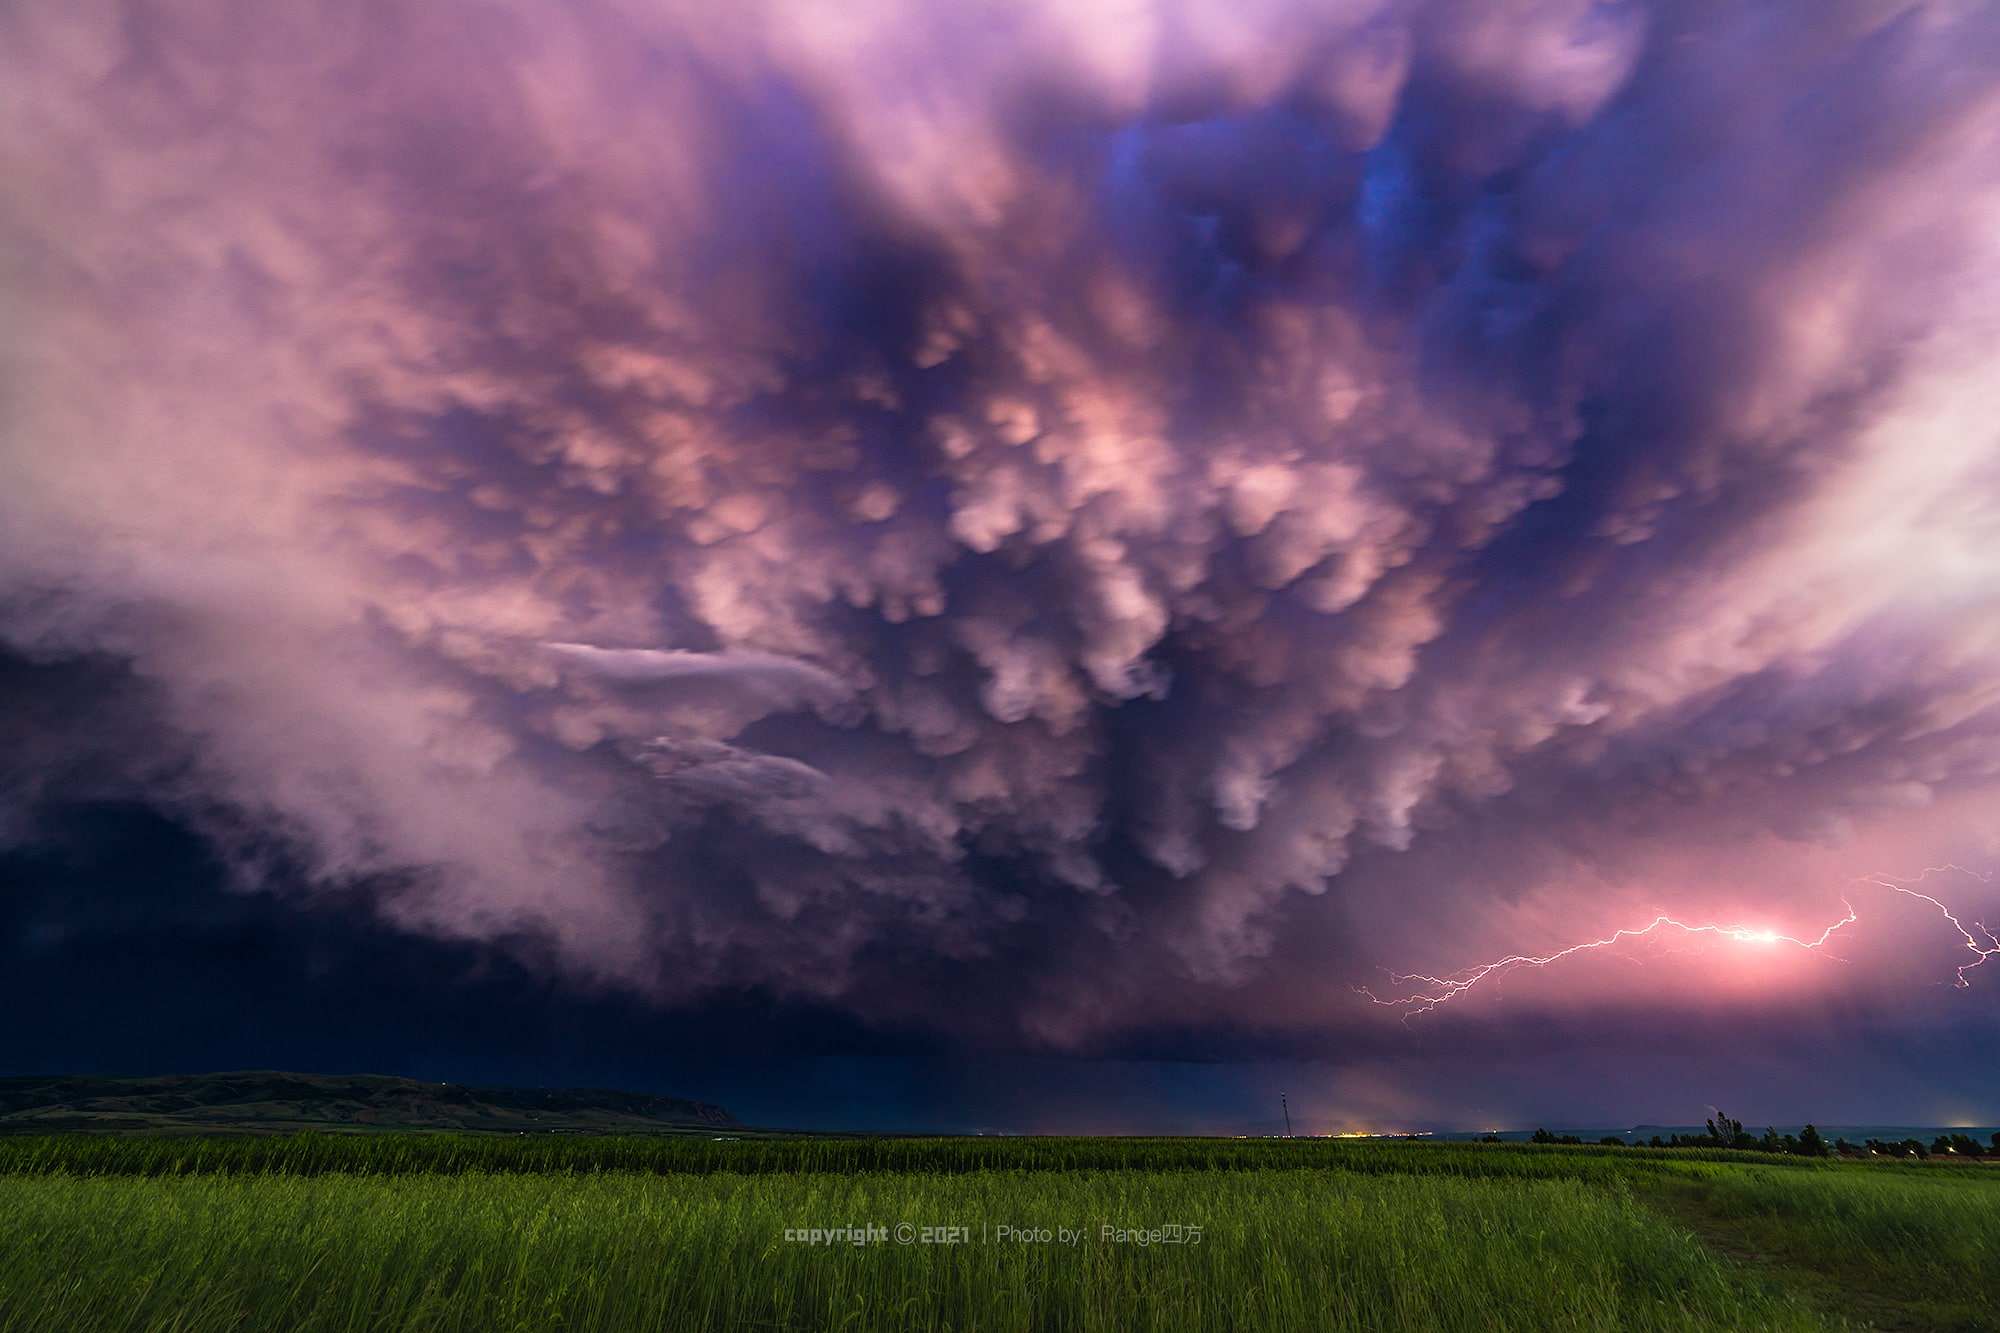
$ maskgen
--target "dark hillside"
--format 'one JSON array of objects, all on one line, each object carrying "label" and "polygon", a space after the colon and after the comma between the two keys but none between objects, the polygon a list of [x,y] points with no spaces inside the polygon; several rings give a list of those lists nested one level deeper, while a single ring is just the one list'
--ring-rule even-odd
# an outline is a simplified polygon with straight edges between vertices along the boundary
[{"label": "dark hillside", "polygon": [[605,1132],[686,1131],[740,1127],[723,1107],[680,1098],[610,1090],[485,1087],[427,1082],[382,1075],[314,1075],[263,1070],[144,1078],[35,1076],[0,1079],[0,1132],[277,1132],[310,1128]]}]

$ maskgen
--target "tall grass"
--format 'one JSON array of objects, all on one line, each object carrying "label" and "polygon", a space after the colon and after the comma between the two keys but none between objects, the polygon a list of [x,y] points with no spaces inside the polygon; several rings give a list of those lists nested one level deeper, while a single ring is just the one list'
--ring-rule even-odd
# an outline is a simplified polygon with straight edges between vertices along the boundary
[{"label": "tall grass", "polygon": [[[1123,1171],[741,1175],[218,1175],[173,1179],[51,1174],[0,1180],[0,1329],[209,1329],[408,1330],[613,1329],[1328,1330],[1820,1328],[1807,1311],[1744,1278],[1614,1183],[1428,1175],[1410,1178],[1309,1169],[1229,1172]],[[968,1243],[813,1247],[784,1240],[788,1226],[965,1224]],[[1105,1223],[1135,1227],[1200,1224],[1201,1244],[1139,1246],[1102,1240]],[[997,1241],[979,1233],[1002,1224],[1081,1230],[1078,1243]]]},{"label": "tall grass", "polygon": [[[701,1140],[649,1137],[310,1134],[267,1138],[0,1138],[0,1330],[455,1329],[1357,1329],[1812,1328],[1854,1319],[1908,1327],[1995,1328],[1984,1292],[2000,1262],[2000,1168],[1967,1164],[1825,1162],[1716,1151],[1387,1142],[1047,1139]],[[1202,1226],[1201,1245],[1107,1244],[1103,1227]],[[810,1246],[785,1239],[786,1228],[881,1226],[874,1245]],[[897,1224],[967,1227],[962,1245],[897,1244]],[[1001,1225],[1080,1231],[1077,1243],[1000,1240]]]},{"label": "tall grass", "polygon": [[1692,1174],[1703,1210],[1718,1219],[1743,1224],[1773,1249],[1792,1258],[1811,1258],[1857,1273],[1875,1287],[1893,1281],[1945,1293],[1959,1287],[1989,1293],[1995,1327],[2000,1322],[2000,1172],[1987,1168],[1904,1173],[1850,1172],[1803,1177],[1760,1169],[1710,1170]]}]

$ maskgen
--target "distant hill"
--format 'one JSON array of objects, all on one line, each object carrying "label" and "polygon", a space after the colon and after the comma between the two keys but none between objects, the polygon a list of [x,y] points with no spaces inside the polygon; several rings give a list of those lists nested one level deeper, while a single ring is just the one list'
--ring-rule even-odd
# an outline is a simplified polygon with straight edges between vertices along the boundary
[{"label": "distant hill", "polygon": [[0,1133],[101,1132],[295,1132],[301,1130],[423,1130],[597,1133],[620,1132],[686,1132],[741,1129],[734,1117],[720,1106],[678,1098],[609,1090],[481,1087],[376,1075],[319,1075],[262,1071],[137,1078],[65,1076],[0,1077]]}]

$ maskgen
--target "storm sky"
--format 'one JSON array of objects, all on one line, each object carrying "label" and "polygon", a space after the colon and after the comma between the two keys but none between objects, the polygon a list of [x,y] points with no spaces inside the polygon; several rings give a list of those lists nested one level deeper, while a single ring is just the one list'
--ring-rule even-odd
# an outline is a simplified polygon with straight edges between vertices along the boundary
[{"label": "storm sky", "polygon": [[[1315,1127],[1655,1119],[2000,1121],[2000,982],[1937,908],[1867,877],[1915,877],[1966,922],[1999,921],[2000,378],[2000,9],[1990,3],[1166,0],[434,3],[30,2],[0,10],[0,1002],[30,1020],[0,1042],[0,1068],[134,1070],[261,1065],[671,1088],[776,1122],[1234,1129],[1289,1087]],[[1853,911],[1823,950],[1671,932],[1496,978],[1408,1021],[1359,992],[1674,918],[1810,938]]]}]

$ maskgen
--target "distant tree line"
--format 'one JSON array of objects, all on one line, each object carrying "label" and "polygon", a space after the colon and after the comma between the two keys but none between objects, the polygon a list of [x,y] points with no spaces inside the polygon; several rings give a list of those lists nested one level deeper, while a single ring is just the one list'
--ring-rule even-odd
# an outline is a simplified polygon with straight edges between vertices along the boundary
[{"label": "distant tree line", "polygon": [[1856,1151],[1858,1156],[1864,1152],[1868,1154],[1925,1158],[1933,1154],[1946,1154],[1976,1158],[1984,1156],[2000,1157],[2000,1133],[1992,1134],[1990,1144],[1983,1147],[1975,1140],[1961,1133],[1939,1134],[1927,1148],[1920,1140],[1912,1138],[1899,1141],[1867,1140],[1864,1149]]},{"label": "distant tree line", "polygon": [[[1987,1146],[1962,1133],[1940,1134],[1928,1147],[1914,1137],[1899,1142],[1869,1139],[1860,1147],[1838,1137],[1830,1147],[1813,1124],[1806,1124],[1798,1134],[1779,1134],[1769,1126],[1760,1137],[1749,1133],[1741,1122],[1719,1112],[1705,1123],[1705,1134],[1654,1136],[1643,1146],[1635,1140],[1630,1146],[1751,1150],[1811,1157],[1881,1155],[1925,1158],[1933,1154],[1978,1158],[1986,1156],[2000,1157],[2000,1131],[1993,1134]],[[1581,1145],[1584,1141],[1578,1135],[1557,1135],[1544,1128],[1537,1128],[1530,1141],[1537,1144]],[[1626,1146],[1627,1140],[1618,1136],[1604,1136],[1597,1141],[1606,1146]],[[1487,1134],[1481,1141],[1497,1143],[1501,1141],[1497,1134]]]}]

